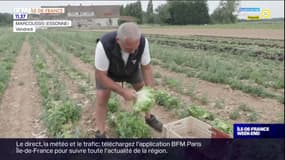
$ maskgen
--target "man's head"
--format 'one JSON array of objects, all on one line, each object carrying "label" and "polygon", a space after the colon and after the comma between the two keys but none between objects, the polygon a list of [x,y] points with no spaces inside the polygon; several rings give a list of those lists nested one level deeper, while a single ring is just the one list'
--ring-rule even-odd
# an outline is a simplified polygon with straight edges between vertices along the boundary
[{"label": "man's head", "polygon": [[138,26],[134,23],[123,23],[123,24],[119,26],[117,33],[117,43],[119,44],[121,49],[126,52],[131,54],[135,52],[137,49],[139,45],[140,41],[141,33],[139,30]]}]

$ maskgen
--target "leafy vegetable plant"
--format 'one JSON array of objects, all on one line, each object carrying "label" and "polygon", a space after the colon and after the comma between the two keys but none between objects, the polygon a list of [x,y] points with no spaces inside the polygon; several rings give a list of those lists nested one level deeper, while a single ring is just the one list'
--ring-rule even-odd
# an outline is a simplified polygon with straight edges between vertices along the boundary
[{"label": "leafy vegetable plant", "polygon": [[134,107],[134,111],[137,112],[146,112],[150,110],[155,104],[155,97],[154,90],[152,88],[148,87],[145,87],[143,88],[139,91],[137,93],[137,99],[134,104],[133,107]]},{"label": "leafy vegetable plant", "polygon": [[114,126],[116,132],[119,138],[150,138],[150,130],[148,126],[146,125],[144,121],[139,114],[126,112],[120,111],[122,112],[119,112],[113,113],[111,117],[110,118],[111,122]]}]

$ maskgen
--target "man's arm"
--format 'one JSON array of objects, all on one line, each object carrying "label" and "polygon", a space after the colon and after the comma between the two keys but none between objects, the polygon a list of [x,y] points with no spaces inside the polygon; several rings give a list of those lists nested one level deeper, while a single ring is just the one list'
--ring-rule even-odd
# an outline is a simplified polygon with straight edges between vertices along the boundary
[{"label": "man's arm", "polygon": [[152,88],[153,84],[153,79],[152,70],[152,66],[150,62],[151,61],[149,45],[148,41],[145,37],[145,46],[144,51],[142,55],[141,64],[142,71],[145,85],[147,86],[151,86]]},{"label": "man's arm", "polygon": [[148,86],[153,86],[153,78],[152,69],[152,65],[150,64],[146,64],[148,65],[142,65],[142,71],[145,85]]},{"label": "man's arm", "polygon": [[122,88],[122,87],[107,76],[107,71],[101,71],[97,69],[95,69],[95,75],[96,79],[100,81],[103,85],[105,87],[117,93],[123,97],[127,100],[133,100],[136,96],[135,91],[130,90]]},{"label": "man's arm", "polygon": [[100,81],[100,83],[102,83],[104,87],[105,87],[121,95],[123,94],[123,89],[120,85],[116,83],[111,79],[107,76],[107,71],[101,71],[97,69],[95,69],[95,75],[96,79]]}]

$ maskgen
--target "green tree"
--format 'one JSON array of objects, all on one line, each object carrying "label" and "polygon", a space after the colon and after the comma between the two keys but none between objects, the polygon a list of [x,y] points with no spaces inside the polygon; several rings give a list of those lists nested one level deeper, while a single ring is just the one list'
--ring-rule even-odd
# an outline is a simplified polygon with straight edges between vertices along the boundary
[{"label": "green tree", "polygon": [[13,20],[13,15],[8,13],[0,13],[0,26],[7,26],[12,24]]},{"label": "green tree", "polygon": [[[196,0],[189,9],[191,8],[192,10],[192,22],[189,23],[191,24],[208,24],[210,21],[210,17],[208,11],[208,9],[207,0]],[[189,16],[191,16],[190,14]]]},{"label": "green tree", "polygon": [[136,2],[136,10],[137,12],[135,17],[139,18],[138,19],[138,23],[141,24],[142,23],[143,13],[141,3],[141,1],[139,0]]},{"label": "green tree", "polygon": [[149,23],[154,23],[154,19],[153,6],[152,0],[150,0],[147,7],[146,18],[146,22]]},{"label": "green tree", "polygon": [[211,22],[214,23],[223,23],[221,24],[230,23],[235,23],[237,20],[237,15],[234,15],[235,10],[236,11],[239,4],[239,1],[237,0],[222,0],[219,5],[214,11],[211,16]]},{"label": "green tree", "polygon": [[124,16],[125,14],[124,10],[124,6],[122,4],[120,7],[120,16]]},{"label": "green tree", "polygon": [[171,24],[185,25],[186,24],[204,24],[209,23],[209,16],[208,11],[207,0],[202,0],[182,1],[176,1],[168,0],[169,7],[168,8],[169,13],[171,18]]},{"label": "green tree", "polygon": [[123,13],[123,15],[127,16],[131,16],[135,17],[138,21],[139,24],[143,23],[142,22],[142,16],[143,16],[141,4],[140,0],[136,1],[138,2],[127,4],[126,6],[123,10],[124,15]]},{"label": "green tree", "polygon": [[169,2],[169,7],[168,9],[170,14],[171,20],[171,24],[177,24],[182,25],[187,24],[186,21],[188,21],[187,14],[187,10],[190,11],[190,10],[186,9],[189,7],[185,6],[187,2],[181,1],[169,1],[168,4]]},{"label": "green tree", "polygon": [[162,24],[171,24],[171,18],[168,8],[169,8],[169,4],[163,4],[159,6],[158,6],[156,10],[157,14],[156,18],[156,22]]}]

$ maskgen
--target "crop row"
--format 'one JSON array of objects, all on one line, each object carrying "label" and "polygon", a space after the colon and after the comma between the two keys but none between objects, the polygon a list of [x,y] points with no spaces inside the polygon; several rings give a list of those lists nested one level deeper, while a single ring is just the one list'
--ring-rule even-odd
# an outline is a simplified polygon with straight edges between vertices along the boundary
[{"label": "crop row", "polygon": [[[43,118],[48,131],[49,136],[54,137],[68,138],[75,137],[80,137],[80,134],[75,127],[81,115],[81,110],[80,106],[76,105],[67,95],[66,86],[59,78],[60,67],[55,65],[55,70],[51,72],[48,71],[48,66],[42,54],[45,54],[40,52],[38,46],[34,45],[31,50],[32,54],[33,61],[33,65],[37,75],[37,79],[41,94],[42,98],[42,103],[44,107],[44,114]],[[36,37],[33,36],[28,38],[31,44],[38,44]]]},{"label": "crop row", "polygon": [[[263,97],[274,97],[277,99],[281,100],[282,98],[266,92],[266,87],[270,87],[278,89],[282,89],[284,86],[284,75],[279,73],[284,70],[282,62],[271,61],[264,59],[260,59],[246,55],[235,56],[224,53],[216,53],[212,54],[207,51],[203,51],[199,50],[165,46],[163,45],[151,44],[151,51],[152,57],[159,59],[166,68],[180,72],[182,72],[191,77],[197,77],[209,81],[217,83],[230,84],[232,88],[241,90],[247,93]],[[63,46],[65,50],[71,52],[77,56],[83,61],[93,65],[94,49],[89,45],[85,46],[83,42],[96,40],[100,34],[90,33],[90,35],[94,35],[93,39],[89,36],[88,40],[83,40],[81,46],[75,46],[78,42],[75,38],[74,33],[67,32],[65,33],[66,37],[55,34],[49,34],[50,38],[54,37],[55,41]]]},{"label": "crop row", "polygon": [[[164,76],[159,73],[160,72],[155,72],[154,76],[155,80],[156,81],[160,81],[160,83],[156,85],[162,84],[160,85],[165,86],[166,90],[167,88],[172,91],[171,92],[175,91],[175,95],[179,96],[180,98],[183,94],[184,95],[191,97],[191,102],[198,104],[205,105],[209,106],[210,100],[209,101],[208,96],[206,93],[200,94],[202,95],[197,95],[196,90],[196,83],[197,83],[194,79],[192,82],[189,86],[182,83],[184,81],[179,78],[173,78],[168,76]],[[245,118],[249,121],[256,121],[258,116],[257,112],[256,112],[248,106],[245,104],[241,103],[240,106],[247,109],[235,110],[231,111],[228,116],[228,119],[236,120],[240,118],[241,117],[240,113],[243,111],[250,112],[250,114],[243,114],[249,116]],[[225,103],[223,99],[216,99],[214,103],[215,112],[225,108]],[[177,105],[172,108],[176,108],[179,103],[177,103],[178,101],[173,100],[172,95],[167,102],[166,100],[166,104],[175,104]],[[165,108],[172,109],[171,105],[167,105],[165,106],[169,106]],[[179,112],[178,115],[181,114],[188,113],[186,112]],[[255,116],[254,118],[252,117]]]},{"label": "crop row", "polygon": [[69,55],[70,53],[66,50],[65,50],[64,46],[60,47],[55,45],[56,44],[49,39],[45,37],[41,36],[40,35],[40,40],[44,43],[46,47],[48,52],[52,53],[54,58],[60,66],[62,71],[68,76],[69,76],[70,79],[75,80],[81,91],[85,91],[85,93],[89,98],[90,99],[94,99],[94,88],[93,84],[92,79],[87,73],[82,73],[74,66],[69,62]]},{"label": "crop row", "polygon": [[[125,138],[126,138],[149,137],[150,135],[148,127],[144,125],[143,119],[137,117],[140,117],[134,113],[128,113],[121,110],[118,112],[120,103],[112,97],[109,101],[108,104],[109,110],[111,111],[111,115],[108,115],[111,126],[114,126],[114,129],[118,137]],[[174,109],[178,107],[178,108],[182,107],[182,103],[179,102],[178,98],[172,97],[174,98],[168,98],[170,97],[167,93],[167,97],[166,95],[158,95],[157,100],[157,104],[165,107],[170,110]],[[69,45],[70,47],[69,43],[74,43],[76,42],[70,41],[64,41],[68,43],[69,44],[65,44],[61,42],[63,41],[58,41],[57,43],[61,44],[63,48],[63,49],[67,49]],[[135,124],[142,124],[139,127]],[[176,113],[180,115],[183,113]],[[81,56],[80,58],[83,60]],[[77,56],[79,55],[74,54]],[[165,98],[166,96],[166,99],[162,99]],[[189,112],[188,115],[190,115]]]},{"label": "crop row", "polygon": [[23,44],[24,36],[24,34],[20,34],[16,36],[15,34],[9,33],[7,34],[5,34],[1,35],[0,40],[0,100],[1,98],[3,93],[7,87],[8,83],[10,79],[10,72],[12,69],[13,65],[20,50],[22,46],[18,44]]},{"label": "crop row", "polygon": [[232,127],[228,121],[223,120],[218,116],[208,111],[197,105],[193,104],[190,105],[185,103],[181,99],[166,92],[161,90],[157,91],[156,90],[155,98],[156,104],[157,104],[164,107],[169,110],[173,110],[179,117],[184,118],[182,117],[192,116],[206,122],[210,124],[214,127],[220,129],[226,133],[230,134],[231,135],[233,131],[232,132]]},{"label": "crop row", "polygon": [[282,89],[284,86],[284,75],[279,73],[284,70],[282,63],[278,63],[267,60],[256,62],[253,58],[240,56],[234,59],[229,55],[209,55],[201,53],[202,54],[196,54],[186,49],[168,47],[157,45],[152,45],[151,47],[153,60],[153,64],[158,64],[167,69],[177,72],[183,73],[190,77],[195,77],[212,82],[217,83],[228,84],[234,89],[239,89],[247,93],[263,97],[276,98],[273,94],[267,93],[265,87],[270,87],[278,89]]},{"label": "crop row", "polygon": [[214,53],[221,52],[236,55],[240,55],[244,54],[255,57],[259,57],[267,59],[282,61],[284,61],[284,49],[268,48],[252,46],[244,45],[229,44],[221,43],[204,42],[200,42],[186,41],[187,40],[180,41],[169,39],[152,39],[151,37],[150,42],[151,42],[162,45],[173,46],[187,48],[199,50],[210,51],[214,51],[208,53]]},{"label": "crop row", "polygon": [[91,63],[94,62],[94,53],[96,41],[94,43],[92,47],[91,44],[88,44],[89,42],[84,41],[79,38],[77,40],[73,35],[72,33],[69,33],[61,36],[59,35],[52,34],[42,33],[43,36],[50,40],[52,39],[53,41],[63,47],[64,51],[69,52],[73,54],[83,60],[83,61],[87,63]]},{"label": "crop row", "polygon": [[[135,113],[129,113],[119,108],[120,104],[116,98],[115,96],[112,96],[108,102],[108,106],[110,111],[108,115],[109,124],[113,127],[113,131],[114,130],[116,135],[115,136],[122,138],[147,138],[151,136],[150,131],[148,127],[140,116]],[[71,67],[70,64],[65,63],[62,61],[66,61],[68,54],[65,49],[65,46],[70,46],[68,45],[64,45],[62,42],[60,48],[63,50],[59,50],[54,48],[55,43],[54,45],[49,39],[43,39],[46,44],[51,52],[55,53],[59,58],[61,62],[59,63],[64,63],[64,66],[68,66],[69,67],[65,68],[65,73],[70,76],[70,72],[72,72],[69,68]],[[89,82],[91,83],[88,83],[89,88],[94,88],[93,83]],[[93,98],[89,96],[89,100]],[[88,81],[91,79],[84,79]],[[72,75],[70,78],[74,78]],[[83,74],[81,73],[76,73],[79,74]]]},{"label": "crop row", "polygon": [[221,37],[201,36],[176,36],[156,35],[147,35],[148,37],[156,39],[158,38],[161,39],[166,39],[187,41],[196,42],[208,42],[214,44],[233,44],[240,45],[253,46],[264,47],[277,48],[284,49],[284,41],[282,40],[278,40],[258,39],[243,38],[233,37]]}]

